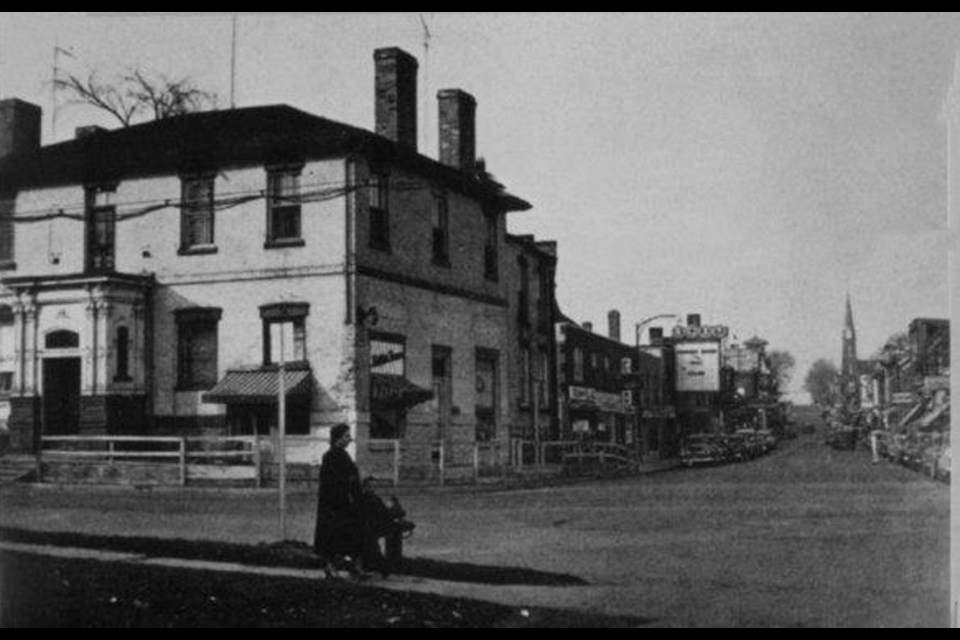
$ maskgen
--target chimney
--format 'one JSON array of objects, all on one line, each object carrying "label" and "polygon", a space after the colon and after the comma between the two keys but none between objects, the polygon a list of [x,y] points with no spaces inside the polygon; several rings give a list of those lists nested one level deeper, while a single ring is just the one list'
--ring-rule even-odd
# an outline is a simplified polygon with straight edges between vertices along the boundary
[{"label": "chimney", "polygon": [[618,310],[612,310],[608,312],[608,335],[610,339],[620,341],[620,314]]},{"label": "chimney", "polygon": [[40,148],[42,111],[39,106],[14,98],[0,101],[0,158],[31,151]]},{"label": "chimney", "polygon": [[475,124],[476,102],[473,96],[459,89],[446,89],[438,92],[439,152],[439,160],[442,164],[466,171],[474,170],[476,162],[476,141]]},{"label": "chimney", "polygon": [[659,346],[663,344],[663,327],[651,327],[649,330],[649,337],[651,345]]},{"label": "chimney", "polygon": [[397,47],[377,49],[374,53],[375,67],[375,132],[380,135],[417,151],[417,75],[418,63],[413,56]]},{"label": "chimney", "polygon": [[96,125],[88,125],[75,128],[75,139],[79,139],[98,134],[107,131],[106,128]]},{"label": "chimney", "polygon": [[692,327],[701,327],[701,318],[700,314],[687,314],[687,326]]},{"label": "chimney", "polygon": [[593,333],[593,323],[589,321],[586,321],[582,323],[582,327],[585,331]]}]

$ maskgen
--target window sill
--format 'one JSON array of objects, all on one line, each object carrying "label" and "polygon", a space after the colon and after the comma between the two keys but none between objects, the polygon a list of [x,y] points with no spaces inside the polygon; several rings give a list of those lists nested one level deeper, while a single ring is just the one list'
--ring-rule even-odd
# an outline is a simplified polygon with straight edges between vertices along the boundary
[{"label": "window sill", "polygon": [[282,239],[268,240],[264,245],[264,249],[277,249],[301,247],[305,246],[305,241],[301,238],[292,238],[288,239]]},{"label": "window sill", "polygon": [[16,270],[17,266],[15,261],[11,260],[0,261],[0,271]]},{"label": "window sill", "polygon": [[178,250],[178,255],[184,256],[191,255],[205,255],[218,253],[218,247],[215,245],[194,245],[190,246],[181,246]]}]

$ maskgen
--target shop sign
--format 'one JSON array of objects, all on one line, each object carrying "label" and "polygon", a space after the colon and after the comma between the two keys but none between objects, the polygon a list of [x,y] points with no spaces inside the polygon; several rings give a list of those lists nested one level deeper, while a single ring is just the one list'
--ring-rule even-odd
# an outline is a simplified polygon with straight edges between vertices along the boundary
[{"label": "shop sign", "polygon": [[913,393],[909,392],[894,392],[891,398],[891,402],[896,405],[912,405],[915,403],[915,399]]},{"label": "shop sign", "polygon": [[719,325],[697,326],[690,326],[678,325],[673,328],[673,338],[681,340],[721,340],[727,337],[729,331],[727,326]]}]

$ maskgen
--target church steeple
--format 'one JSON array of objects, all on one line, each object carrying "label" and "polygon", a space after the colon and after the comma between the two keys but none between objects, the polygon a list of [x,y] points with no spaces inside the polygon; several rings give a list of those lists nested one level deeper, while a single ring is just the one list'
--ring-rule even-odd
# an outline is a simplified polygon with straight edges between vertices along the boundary
[{"label": "church steeple", "polygon": [[856,345],[856,333],[853,319],[851,298],[848,292],[846,299],[846,312],[842,337],[842,352],[841,375],[842,392],[848,407],[859,403],[859,376]]}]

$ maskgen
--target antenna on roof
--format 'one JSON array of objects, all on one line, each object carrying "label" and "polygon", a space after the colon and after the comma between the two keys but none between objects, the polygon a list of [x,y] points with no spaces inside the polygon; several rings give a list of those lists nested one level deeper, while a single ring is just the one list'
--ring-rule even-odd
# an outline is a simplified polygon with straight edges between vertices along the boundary
[{"label": "antenna on roof", "polygon": [[430,41],[432,36],[426,20],[423,14],[419,12],[418,16],[423,33],[424,83],[424,89],[422,93],[424,97],[424,107],[421,111],[421,119],[423,124],[420,128],[423,137],[422,153],[426,154],[429,148],[429,128],[426,116],[430,105],[429,74],[429,51]]},{"label": "antenna on roof", "polygon": [[237,44],[238,18],[237,13],[233,13],[232,18],[231,62],[230,100],[230,108],[233,109],[236,107],[236,96],[235,92],[236,84],[236,74]]}]

